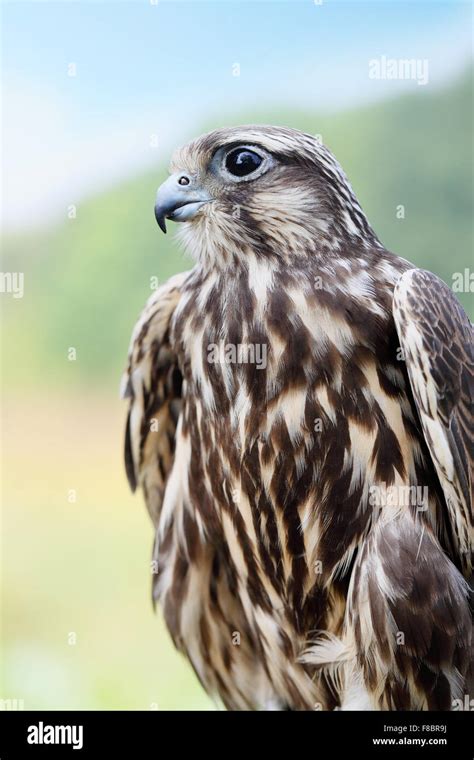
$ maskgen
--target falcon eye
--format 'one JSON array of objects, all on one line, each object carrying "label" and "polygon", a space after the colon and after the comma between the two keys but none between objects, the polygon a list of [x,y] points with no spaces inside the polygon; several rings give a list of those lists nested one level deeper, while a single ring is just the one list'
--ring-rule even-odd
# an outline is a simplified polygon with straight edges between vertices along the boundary
[{"label": "falcon eye", "polygon": [[258,169],[262,163],[263,159],[256,153],[246,148],[236,148],[228,153],[225,160],[225,166],[228,172],[234,176],[239,177],[243,177],[249,175]]}]

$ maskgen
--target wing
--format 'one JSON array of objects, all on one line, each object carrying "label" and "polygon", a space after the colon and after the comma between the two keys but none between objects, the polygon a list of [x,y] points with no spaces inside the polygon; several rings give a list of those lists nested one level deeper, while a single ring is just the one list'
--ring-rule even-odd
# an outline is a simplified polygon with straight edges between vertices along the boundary
[{"label": "wing", "polygon": [[472,567],[473,529],[473,431],[474,358],[472,325],[450,288],[433,274],[423,270],[411,269],[404,273],[398,281],[394,291],[393,312],[401,347],[403,351],[413,394],[428,448],[445,496],[450,529],[459,563],[466,574]]},{"label": "wing", "polygon": [[175,433],[181,406],[181,393],[182,377],[169,339],[170,323],[181,294],[181,286],[189,272],[184,272],[173,277],[153,293],[146,305],[134,329],[129,350],[128,365],[122,380],[122,397],[130,399],[125,438],[125,466],[129,482],[133,492],[138,485],[142,487],[148,510],[155,525],[158,521],[168,475],[172,467],[175,444]]}]

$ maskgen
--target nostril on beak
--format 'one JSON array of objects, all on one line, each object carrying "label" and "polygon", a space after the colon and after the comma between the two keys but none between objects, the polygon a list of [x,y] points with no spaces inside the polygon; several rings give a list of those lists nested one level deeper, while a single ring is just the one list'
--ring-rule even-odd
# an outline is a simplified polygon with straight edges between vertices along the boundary
[{"label": "nostril on beak", "polygon": [[158,224],[164,233],[166,230],[166,218],[175,221],[188,221],[193,219],[199,209],[205,204],[213,200],[199,182],[195,174],[177,173],[171,174],[168,178],[158,189],[155,202],[155,216]]}]

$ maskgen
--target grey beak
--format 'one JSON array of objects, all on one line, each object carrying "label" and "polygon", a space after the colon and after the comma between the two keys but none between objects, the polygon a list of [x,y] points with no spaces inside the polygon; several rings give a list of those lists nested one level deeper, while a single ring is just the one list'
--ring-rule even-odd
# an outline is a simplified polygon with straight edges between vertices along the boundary
[{"label": "grey beak", "polygon": [[193,218],[201,207],[212,199],[197,182],[193,176],[180,172],[172,175],[159,187],[156,198],[155,209],[155,217],[161,230],[166,234],[166,218],[180,222],[188,221]]}]

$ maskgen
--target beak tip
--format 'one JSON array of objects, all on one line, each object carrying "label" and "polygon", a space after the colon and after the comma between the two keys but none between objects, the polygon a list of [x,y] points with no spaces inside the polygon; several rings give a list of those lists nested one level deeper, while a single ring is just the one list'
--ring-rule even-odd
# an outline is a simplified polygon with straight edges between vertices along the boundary
[{"label": "beak tip", "polygon": [[158,224],[163,233],[166,234],[167,231],[166,228],[165,214],[160,212],[155,208],[155,217]]}]

